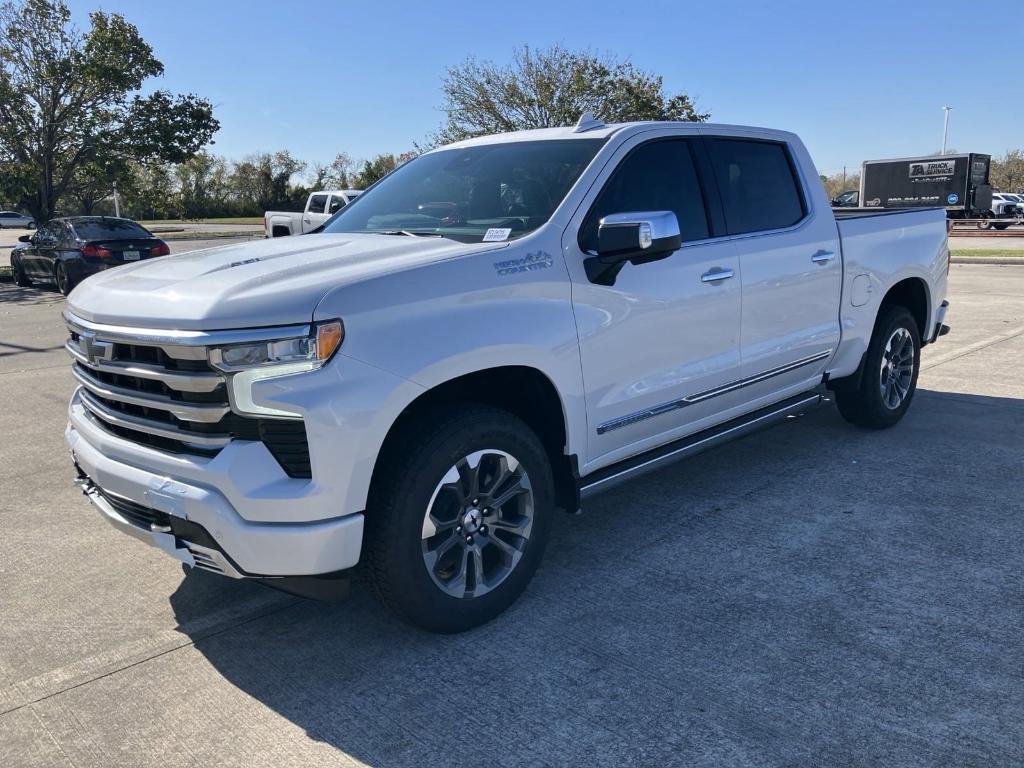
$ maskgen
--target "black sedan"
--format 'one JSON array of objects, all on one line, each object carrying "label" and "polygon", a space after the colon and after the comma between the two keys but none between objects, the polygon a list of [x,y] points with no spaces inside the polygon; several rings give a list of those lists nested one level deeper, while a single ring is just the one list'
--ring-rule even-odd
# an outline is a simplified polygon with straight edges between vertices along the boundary
[{"label": "black sedan", "polygon": [[140,260],[170,254],[167,244],[131,219],[94,216],[80,216],[54,219],[39,227],[33,235],[25,235],[20,238],[21,244],[11,253],[11,265],[16,285],[27,286],[34,280],[54,282],[62,294],[67,295],[79,282],[96,272]]}]

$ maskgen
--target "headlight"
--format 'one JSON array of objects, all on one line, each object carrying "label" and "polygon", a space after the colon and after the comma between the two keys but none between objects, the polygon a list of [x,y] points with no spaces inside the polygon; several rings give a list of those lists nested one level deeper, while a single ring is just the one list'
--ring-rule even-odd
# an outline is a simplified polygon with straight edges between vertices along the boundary
[{"label": "headlight", "polygon": [[298,413],[256,404],[252,397],[252,384],[260,380],[315,370],[327,362],[341,345],[344,338],[344,327],[341,319],[315,323],[308,334],[262,341],[242,343],[210,348],[208,354],[209,364],[228,375],[228,390],[231,406],[237,413],[286,417],[298,417]]}]

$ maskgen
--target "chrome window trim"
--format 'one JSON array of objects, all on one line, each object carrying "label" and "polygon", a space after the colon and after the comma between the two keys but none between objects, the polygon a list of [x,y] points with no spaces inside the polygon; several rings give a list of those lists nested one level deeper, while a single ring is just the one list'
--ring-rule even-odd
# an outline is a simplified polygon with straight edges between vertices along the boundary
[{"label": "chrome window trim", "polygon": [[596,430],[599,435],[646,420],[650,418],[708,400],[712,398],[771,378],[815,362],[829,358],[834,350],[830,349],[825,351],[752,376],[739,379],[716,388],[689,395],[610,420],[599,425]]}]

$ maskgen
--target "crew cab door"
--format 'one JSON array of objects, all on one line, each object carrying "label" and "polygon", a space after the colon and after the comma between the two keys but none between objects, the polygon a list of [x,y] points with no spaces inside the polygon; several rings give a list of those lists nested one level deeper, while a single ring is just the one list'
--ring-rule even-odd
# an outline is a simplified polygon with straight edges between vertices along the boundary
[{"label": "crew cab door", "polygon": [[306,209],[303,214],[302,219],[302,232],[305,233],[319,226],[325,221],[327,217],[325,213],[329,195],[325,194],[312,194],[308,199]]},{"label": "crew cab door", "polygon": [[741,343],[743,392],[750,401],[761,398],[780,399],[819,383],[827,362],[838,345],[840,334],[839,312],[842,284],[842,265],[838,229],[821,184],[800,169],[815,169],[802,145],[764,138],[754,129],[736,129],[729,132],[717,130],[705,139],[724,209],[727,232],[739,258],[743,308]]},{"label": "crew cab door", "polygon": [[[588,425],[588,456],[581,469],[586,472],[714,423],[733,401],[728,393],[714,394],[739,375],[741,300],[738,259],[733,244],[712,239],[713,229],[721,214],[703,184],[711,172],[694,129],[654,130],[633,137],[618,149],[584,198],[563,236],[563,249],[573,282],[573,304],[578,330]],[[683,246],[666,258],[639,265],[626,264],[609,287],[587,279],[583,261],[597,249],[597,225],[605,215],[642,211],[672,211],[677,215]],[[687,399],[704,393],[712,394],[691,402]]]}]

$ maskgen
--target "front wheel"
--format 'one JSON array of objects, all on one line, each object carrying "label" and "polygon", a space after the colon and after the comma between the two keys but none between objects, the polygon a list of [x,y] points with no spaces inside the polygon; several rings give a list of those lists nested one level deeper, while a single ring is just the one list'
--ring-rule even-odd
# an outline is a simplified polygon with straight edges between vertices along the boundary
[{"label": "front wheel", "polygon": [[884,307],[875,326],[870,344],[865,356],[859,384],[839,380],[834,390],[836,402],[841,414],[848,421],[863,428],[880,429],[894,426],[907,411],[914,395],[920,366],[920,334],[915,319],[905,307]]},{"label": "front wheel", "polygon": [[524,422],[509,413],[486,406],[468,406],[407,427],[402,439],[392,444],[381,467],[366,515],[366,569],[371,588],[381,602],[412,624],[437,633],[461,632],[490,621],[510,606],[524,590],[540,563],[548,538],[554,510],[553,478],[547,454],[537,436]]}]

